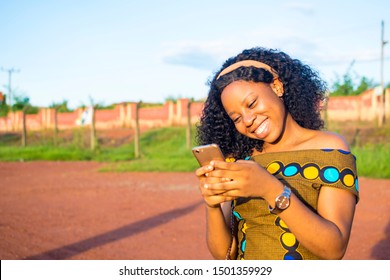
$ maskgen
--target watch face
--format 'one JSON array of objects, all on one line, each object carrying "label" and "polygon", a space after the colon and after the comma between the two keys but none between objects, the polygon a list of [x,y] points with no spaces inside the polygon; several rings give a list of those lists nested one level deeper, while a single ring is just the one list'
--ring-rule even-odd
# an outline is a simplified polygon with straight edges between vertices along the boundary
[{"label": "watch face", "polygon": [[290,201],[289,200],[286,196],[279,196],[276,201],[276,204],[277,208],[281,209],[282,210],[286,209],[289,205]]}]

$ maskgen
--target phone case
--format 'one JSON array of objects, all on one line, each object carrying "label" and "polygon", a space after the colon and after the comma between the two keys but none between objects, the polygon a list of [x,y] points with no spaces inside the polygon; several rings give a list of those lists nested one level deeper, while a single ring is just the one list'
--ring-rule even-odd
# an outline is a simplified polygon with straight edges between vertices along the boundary
[{"label": "phone case", "polygon": [[201,166],[207,165],[210,161],[215,160],[219,160],[223,161],[225,160],[223,154],[218,145],[214,144],[207,144],[209,145],[205,145],[194,147],[192,150],[193,153],[198,162]]}]

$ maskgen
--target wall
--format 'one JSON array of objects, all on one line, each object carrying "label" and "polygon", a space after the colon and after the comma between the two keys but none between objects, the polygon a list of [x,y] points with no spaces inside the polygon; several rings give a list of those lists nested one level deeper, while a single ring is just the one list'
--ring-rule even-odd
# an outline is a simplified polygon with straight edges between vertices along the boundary
[{"label": "wall", "polygon": [[[358,96],[350,96],[330,97],[327,103],[327,114],[328,120],[341,121],[373,121],[378,119],[379,110],[378,108],[380,97],[376,93],[375,89],[370,89]],[[385,102],[386,112],[386,119],[390,119],[390,91],[388,88],[385,95],[386,99]]]},{"label": "wall", "polygon": [[[327,116],[328,120],[341,121],[372,121],[378,119],[378,106],[379,98],[374,89],[370,89],[359,96],[341,97],[329,97],[327,104]],[[172,126],[178,125],[183,126],[187,124],[187,114],[189,99],[179,99],[175,104],[171,100],[160,106],[139,109],[139,124],[141,128],[150,128]],[[125,102],[116,105],[113,109],[95,110],[96,129],[112,129],[124,127],[130,128],[135,127],[136,113],[137,103],[131,102]],[[27,130],[54,129],[55,109],[43,108],[36,114],[26,116]],[[84,116],[83,125],[89,125],[88,111],[79,108],[72,113],[57,113],[57,124],[59,129],[71,129],[81,125]],[[0,132],[17,131],[22,131],[22,112],[10,112],[7,117],[0,117]],[[192,102],[190,111],[191,113],[191,123],[198,123],[204,104],[201,102]],[[387,119],[390,119],[390,92],[388,88],[386,95],[385,107],[386,106]]]},{"label": "wall", "polygon": [[[178,125],[182,126],[187,124],[187,108],[189,103],[189,99],[179,99],[176,103],[168,102],[160,106],[141,108],[139,110],[139,124],[141,128],[150,128],[171,126]],[[96,129],[113,129],[123,127],[135,127],[137,103],[131,102],[125,102],[116,105],[113,109],[95,110],[95,123]],[[79,108],[73,112],[63,113],[57,113],[57,125],[58,129],[71,129],[83,125],[89,125],[91,120],[91,111],[86,109]],[[37,114],[26,114],[26,120],[27,130],[33,130],[54,129],[55,123],[55,110],[51,108],[41,108]],[[23,115],[21,111],[11,112],[5,117],[0,117],[0,132],[21,131],[23,126]],[[190,111],[191,113],[191,121],[193,124],[198,121],[203,107],[203,103],[196,102],[192,102]]]}]

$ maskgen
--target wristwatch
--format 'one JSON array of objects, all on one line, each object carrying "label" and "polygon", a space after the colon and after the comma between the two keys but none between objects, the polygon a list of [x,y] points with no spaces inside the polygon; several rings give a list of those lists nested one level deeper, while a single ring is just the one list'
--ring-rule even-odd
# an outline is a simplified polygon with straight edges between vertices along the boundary
[{"label": "wristwatch", "polygon": [[274,214],[278,214],[285,210],[289,207],[290,203],[291,189],[288,187],[284,185],[284,189],[281,195],[277,196],[275,200],[275,206],[276,207],[272,208],[268,205],[269,211]]}]

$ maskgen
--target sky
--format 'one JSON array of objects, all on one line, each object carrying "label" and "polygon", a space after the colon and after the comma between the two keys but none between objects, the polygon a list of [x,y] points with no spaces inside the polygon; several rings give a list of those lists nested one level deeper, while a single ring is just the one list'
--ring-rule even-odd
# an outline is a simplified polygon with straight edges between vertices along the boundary
[{"label": "sky", "polygon": [[[9,82],[9,69],[15,70],[11,75],[12,95],[29,97],[31,105],[43,107],[67,101],[70,109],[93,103],[106,106],[122,102],[164,102],[169,98],[193,98],[197,100],[207,97],[208,88],[207,82],[226,60],[246,49],[258,46],[279,49],[311,66],[330,86],[348,72],[358,80],[364,76],[379,84],[381,80],[381,23],[384,22],[384,40],[390,40],[390,1],[384,0],[336,0],[285,0],[273,1],[251,0],[246,1],[216,0],[153,0],[66,0],[0,0],[0,90],[7,95]],[[390,43],[384,46],[384,85],[390,83]]]}]

